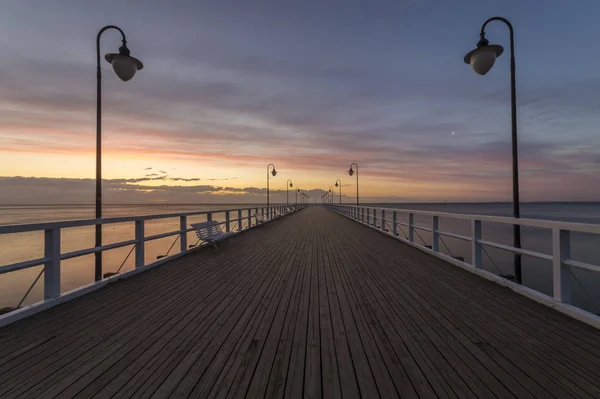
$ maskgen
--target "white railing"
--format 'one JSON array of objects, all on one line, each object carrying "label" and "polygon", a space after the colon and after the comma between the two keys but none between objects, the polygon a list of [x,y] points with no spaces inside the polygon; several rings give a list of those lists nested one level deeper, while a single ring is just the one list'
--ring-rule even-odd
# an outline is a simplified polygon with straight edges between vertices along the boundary
[{"label": "white railing", "polygon": [[[61,261],[128,246],[135,246],[134,262],[136,270],[147,265],[145,259],[145,243],[150,241],[172,236],[179,236],[180,248],[180,254],[188,251],[187,233],[195,230],[188,226],[188,217],[205,215],[208,222],[215,219],[217,214],[225,217],[218,225],[224,225],[227,232],[233,231],[236,233],[257,226],[256,214],[262,214],[265,223],[278,217],[301,209],[304,205],[279,205],[268,207],[259,207],[179,213],[149,215],[145,216],[123,217],[43,223],[0,226],[0,235],[6,235],[40,231],[44,231],[44,250],[43,257],[0,266],[0,274],[7,273],[43,265],[44,283],[44,300],[59,298],[61,294]],[[65,253],[61,252],[61,232],[65,229],[88,226],[105,225],[128,222],[135,224],[135,239],[117,242],[97,247],[88,248]],[[145,236],[145,221],[168,218],[179,218],[179,229],[149,236]],[[165,257],[166,259],[177,254]]]},{"label": "white railing", "polygon": [[[600,236],[600,225],[508,217],[447,213],[406,209],[341,206],[329,206],[329,208],[348,217],[417,247],[454,263],[458,262],[476,269],[482,269],[482,249],[489,247],[544,260],[551,261],[553,266],[552,280],[553,284],[553,299],[566,304],[571,304],[571,268],[583,269],[594,272],[600,273],[600,265],[582,262],[571,259],[571,233],[588,233]],[[552,252],[548,254],[502,244],[488,240],[482,239],[482,226],[483,222],[547,229],[552,231]],[[440,252],[439,241],[442,236],[449,237],[471,243],[471,264],[465,263],[464,260],[452,257]],[[470,221],[470,232],[469,236],[439,230],[439,218]],[[425,231],[431,235],[431,246],[425,244],[421,245],[414,240],[416,231]],[[431,217],[431,228],[415,224],[415,215]],[[400,237],[398,230],[400,226],[405,226],[408,231],[406,238]],[[409,222],[402,222],[398,216],[403,216]]]}]

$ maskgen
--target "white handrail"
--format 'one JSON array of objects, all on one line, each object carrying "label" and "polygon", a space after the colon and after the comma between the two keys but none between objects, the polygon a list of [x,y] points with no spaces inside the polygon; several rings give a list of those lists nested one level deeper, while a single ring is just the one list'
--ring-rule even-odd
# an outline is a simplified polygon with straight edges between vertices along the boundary
[{"label": "white handrail", "polygon": [[[0,235],[39,231],[43,231],[45,239],[44,257],[0,266],[0,274],[6,273],[38,266],[44,264],[44,296],[46,300],[61,297],[60,286],[60,261],[131,245],[135,245],[135,268],[145,267],[144,243],[149,241],[176,235],[179,235],[181,252],[187,251],[187,233],[194,230],[187,227],[187,217],[191,216],[206,215],[208,220],[212,220],[214,214],[225,214],[225,221],[219,222],[218,225],[225,225],[226,231],[231,232],[231,223],[237,223],[237,229],[236,233],[254,227],[252,221],[252,213],[261,210],[261,212],[279,210],[281,214],[285,214],[288,208],[293,212],[306,206],[300,205],[276,205],[268,207],[251,207],[245,208],[162,214],[125,217],[80,220],[0,226]],[[102,224],[127,223],[125,222],[135,222],[136,239],[117,242],[97,247],[87,248],[65,253],[61,252],[60,245],[61,229],[91,226]],[[167,218],[180,218],[180,229],[150,236],[144,236],[144,221]],[[231,213],[237,211],[237,218],[232,218]],[[248,225],[243,227],[242,220],[248,220]]]},{"label": "white handrail", "polygon": [[[477,269],[482,269],[482,248],[486,246],[550,261],[553,265],[553,298],[564,303],[571,303],[571,277],[570,268],[578,268],[600,273],[600,265],[594,265],[570,259],[570,232],[600,234],[600,225],[594,224],[507,217],[439,212],[391,208],[364,207],[331,205],[331,209],[361,223],[366,224],[398,239],[419,247],[423,250],[435,254],[439,254],[438,236],[447,236],[470,242],[472,255],[471,265],[463,262],[463,264]],[[515,247],[481,239],[481,228],[482,222],[489,222],[510,225],[518,225],[528,227],[543,228],[551,230],[553,235],[552,244],[552,253],[548,254]],[[449,232],[440,231],[438,227],[438,221],[440,217],[470,221],[471,237]],[[415,242],[413,233],[417,230],[426,231],[432,234],[432,248]],[[432,217],[432,228],[415,225],[414,220],[414,215],[423,215]],[[400,237],[397,232],[399,226],[408,226],[408,239]],[[380,220],[384,220],[391,224],[391,231],[382,228],[382,223],[377,224],[377,215],[381,215]],[[408,215],[408,223],[397,220],[400,214]],[[391,215],[392,219],[388,219],[383,215]]]}]

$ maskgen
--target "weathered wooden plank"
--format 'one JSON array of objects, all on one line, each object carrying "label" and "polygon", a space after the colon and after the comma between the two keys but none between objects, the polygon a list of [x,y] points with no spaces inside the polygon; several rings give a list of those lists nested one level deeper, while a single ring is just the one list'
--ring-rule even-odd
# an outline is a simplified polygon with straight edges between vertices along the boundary
[{"label": "weathered wooden plank", "polygon": [[12,397],[175,397],[401,397],[600,397],[600,333],[594,329],[352,221],[321,208],[312,208],[240,235],[218,252],[204,251],[181,258],[130,279],[119,281],[91,294],[0,329],[0,397]]}]

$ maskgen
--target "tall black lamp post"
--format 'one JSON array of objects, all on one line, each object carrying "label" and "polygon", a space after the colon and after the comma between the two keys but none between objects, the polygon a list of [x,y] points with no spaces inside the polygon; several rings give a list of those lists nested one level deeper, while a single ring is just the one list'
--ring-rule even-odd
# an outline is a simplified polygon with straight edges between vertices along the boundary
[{"label": "tall black lamp post", "polygon": [[355,166],[356,168],[356,176],[357,174],[356,181],[357,194],[356,197],[356,202],[357,208],[359,205],[359,190],[358,173],[359,169],[357,164],[356,163],[352,163],[348,172],[348,173],[351,177],[354,173],[352,166]]},{"label": "tall black lamp post", "polygon": [[[516,110],[516,89],[515,68],[514,45],[514,33],[512,25],[507,19],[500,17],[493,17],[484,22],[481,28],[480,35],[480,39],[477,44],[477,48],[467,53],[464,58],[464,62],[471,65],[474,71],[481,75],[485,75],[492,67],[497,57],[503,53],[503,48],[499,45],[490,45],[488,40],[485,37],[485,28],[487,24],[493,21],[501,21],[508,27],[510,35],[510,46],[511,58],[510,62],[511,84],[511,117],[512,133],[511,137],[512,143],[512,171],[513,193],[513,217],[520,218],[519,182],[518,173],[518,144]],[[515,282],[522,284],[521,254],[514,254],[514,264]],[[521,248],[520,229],[520,225],[513,225],[514,248]]]},{"label": "tall black lamp post", "polygon": [[[269,173],[274,177],[276,176],[277,172],[274,165],[272,164],[268,164],[267,167],[267,213],[270,218],[271,211],[270,213],[270,188],[269,184],[270,178]],[[272,166],[272,170],[270,170],[271,165]]]},{"label": "tall black lamp post", "polygon": [[337,179],[335,185],[335,187],[339,187],[339,198],[340,206],[342,203],[342,199],[341,201],[342,195],[342,190],[341,192],[342,183],[340,179]]},{"label": "tall black lamp post", "polygon": [[286,205],[289,205],[289,192],[288,188],[292,188],[293,186],[293,184],[291,180],[289,178],[286,183]]},{"label": "tall black lamp post", "polygon": [[[102,219],[102,161],[101,154],[102,140],[101,117],[102,113],[101,90],[101,82],[102,76],[101,72],[100,41],[101,36],[106,30],[113,29],[117,30],[121,33],[122,39],[122,46],[118,49],[119,53],[110,53],[105,56],[106,61],[112,64],[113,69],[119,78],[124,81],[128,81],[134,77],[135,73],[143,68],[142,62],[135,58],[130,56],[130,51],[127,46],[127,42],[125,34],[119,27],[112,25],[104,26],[98,33],[96,42],[97,58],[97,103],[96,126],[96,197],[95,201],[96,213],[96,219]],[[95,280],[98,281],[102,279],[102,252],[95,252]],[[97,224],[95,230],[95,247],[102,247],[102,224]]]}]

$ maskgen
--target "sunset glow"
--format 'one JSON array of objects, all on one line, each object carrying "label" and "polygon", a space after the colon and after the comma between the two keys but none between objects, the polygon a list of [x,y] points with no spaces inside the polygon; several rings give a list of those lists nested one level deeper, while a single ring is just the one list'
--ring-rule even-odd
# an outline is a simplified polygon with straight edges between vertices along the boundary
[{"label": "sunset glow", "polygon": [[[175,10],[159,1],[139,12],[146,2],[134,1],[123,7],[120,1],[112,0],[98,4],[75,2],[37,14],[35,1],[7,1],[0,42],[13,56],[0,59],[0,204],[73,201],[93,203],[93,192],[84,193],[95,175],[95,121],[94,38],[99,28],[115,20],[127,31],[130,49],[146,66],[126,84],[117,78],[108,63],[103,63],[103,169],[108,201],[263,202],[267,163],[274,163],[280,173],[271,181],[275,201],[284,201],[286,179],[317,196],[341,178],[345,202],[354,201],[356,179],[346,173],[351,162],[359,163],[361,196],[372,202],[510,201],[511,197],[508,56],[499,57],[493,70],[484,77],[476,76],[460,58],[476,42],[481,21],[488,16],[490,6],[473,0],[457,6],[437,1],[370,4],[368,19],[357,9],[342,10],[311,1],[277,6],[265,1],[228,7],[220,2],[192,3]],[[568,54],[577,53],[588,36],[600,37],[600,26],[582,21],[594,13],[559,1],[545,11],[521,1],[494,5],[495,12],[511,17],[521,39],[517,48],[520,158],[522,201],[591,201],[600,198],[599,74],[600,57],[590,53],[587,62],[574,68]],[[566,17],[581,21],[591,32],[549,30],[554,21]],[[117,51],[119,36],[108,32],[102,40],[102,53]],[[508,36],[501,26],[489,27],[489,37],[506,46]],[[551,43],[563,53],[549,61],[547,49],[534,43]],[[16,48],[9,37],[21,37],[24,43]],[[109,188],[122,183],[118,196]],[[46,190],[37,178],[49,178]],[[436,21],[425,29],[424,21]]]}]

